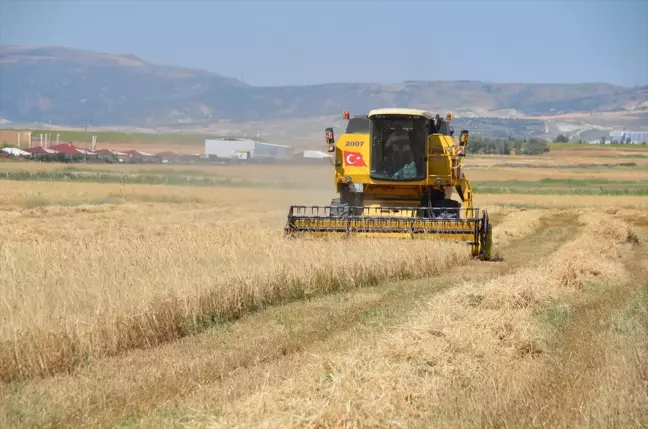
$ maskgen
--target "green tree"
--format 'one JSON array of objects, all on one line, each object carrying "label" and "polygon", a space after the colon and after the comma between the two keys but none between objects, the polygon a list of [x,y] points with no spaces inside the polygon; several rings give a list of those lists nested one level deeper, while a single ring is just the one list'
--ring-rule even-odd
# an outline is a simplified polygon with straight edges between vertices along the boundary
[{"label": "green tree", "polygon": [[510,155],[513,150],[517,154],[541,154],[549,151],[549,147],[546,141],[539,139],[524,140],[511,138],[500,138],[494,139],[478,135],[470,138],[466,152],[470,154],[479,154]]},{"label": "green tree", "polygon": [[546,141],[539,139],[529,139],[524,146],[524,155],[539,155],[544,153],[549,152],[549,147]]}]

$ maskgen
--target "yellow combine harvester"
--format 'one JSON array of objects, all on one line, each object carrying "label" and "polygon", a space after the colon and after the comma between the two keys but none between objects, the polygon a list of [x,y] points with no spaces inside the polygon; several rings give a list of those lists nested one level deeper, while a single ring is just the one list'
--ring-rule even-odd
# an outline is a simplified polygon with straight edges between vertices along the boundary
[{"label": "yellow combine harvester", "polygon": [[[290,236],[395,237],[393,238],[442,239],[464,242],[470,245],[472,255],[483,260],[491,260],[492,231],[487,212],[473,207],[471,186],[462,169],[462,162],[468,141],[468,131],[462,129],[459,142],[454,136],[450,113],[443,119],[424,110],[399,108],[371,110],[368,115],[351,117],[346,111],[343,118],[349,120],[346,130],[336,143],[333,128],[326,128],[326,139],[335,169],[334,181],[339,197],[332,200],[331,206],[290,206],[285,232]],[[454,190],[462,202],[451,199]]]}]

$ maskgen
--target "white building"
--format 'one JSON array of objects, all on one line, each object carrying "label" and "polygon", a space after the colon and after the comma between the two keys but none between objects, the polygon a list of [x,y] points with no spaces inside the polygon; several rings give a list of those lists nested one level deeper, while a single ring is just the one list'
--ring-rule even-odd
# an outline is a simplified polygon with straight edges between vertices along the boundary
[{"label": "white building", "polygon": [[617,131],[612,131],[609,135],[611,143],[612,142],[626,143],[635,144],[648,143],[648,132]]},{"label": "white building", "polygon": [[292,154],[292,147],[247,139],[233,138],[221,138],[217,139],[205,139],[205,157],[214,156],[220,158],[237,158],[241,159],[256,158],[288,159]]},{"label": "white building", "polygon": [[25,151],[21,149],[13,147],[7,147],[2,149],[2,151],[8,153],[13,156],[29,156],[30,152]]}]

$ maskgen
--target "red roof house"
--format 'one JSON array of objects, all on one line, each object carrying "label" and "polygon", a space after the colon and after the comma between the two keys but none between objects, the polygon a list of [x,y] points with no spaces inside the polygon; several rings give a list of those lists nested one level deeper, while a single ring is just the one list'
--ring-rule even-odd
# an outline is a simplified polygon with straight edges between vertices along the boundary
[{"label": "red roof house", "polygon": [[51,146],[50,145],[49,149],[52,149],[58,152],[63,153],[67,155],[80,155],[84,153],[84,151],[76,147],[70,143],[65,143],[57,145]]},{"label": "red roof house", "polygon": [[50,148],[46,148],[39,146],[36,146],[25,149],[25,151],[26,151],[33,154],[53,154],[57,153],[57,151]]}]

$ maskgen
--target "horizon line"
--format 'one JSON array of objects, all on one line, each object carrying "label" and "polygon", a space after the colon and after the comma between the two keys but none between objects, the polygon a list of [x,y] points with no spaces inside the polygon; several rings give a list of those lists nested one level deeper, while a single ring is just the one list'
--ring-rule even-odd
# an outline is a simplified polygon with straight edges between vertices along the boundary
[{"label": "horizon line", "polygon": [[413,83],[474,83],[508,85],[555,85],[559,86],[568,85],[607,85],[627,89],[648,88],[648,83],[629,86],[603,81],[565,81],[553,82],[531,81],[501,81],[470,79],[458,79],[454,80],[442,79],[423,80],[419,79],[406,79],[398,81],[328,81],[316,83],[298,84],[266,85],[253,84],[232,76],[224,75],[212,70],[196,67],[173,64],[155,63],[136,53],[119,53],[60,45],[34,45],[0,44],[0,50],[8,48],[21,49],[60,49],[102,55],[133,57],[148,65],[155,67],[164,67],[182,69],[211,74],[226,79],[233,80],[249,87],[260,88],[297,88],[334,85],[393,85]]}]

